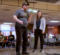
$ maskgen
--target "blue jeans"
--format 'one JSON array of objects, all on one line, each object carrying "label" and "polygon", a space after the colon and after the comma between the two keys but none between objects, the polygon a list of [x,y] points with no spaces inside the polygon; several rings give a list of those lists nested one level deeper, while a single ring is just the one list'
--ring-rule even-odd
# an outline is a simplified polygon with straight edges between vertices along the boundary
[{"label": "blue jeans", "polygon": [[6,42],[6,46],[8,46],[8,47],[12,45],[14,45],[14,40],[10,41],[8,41]]}]

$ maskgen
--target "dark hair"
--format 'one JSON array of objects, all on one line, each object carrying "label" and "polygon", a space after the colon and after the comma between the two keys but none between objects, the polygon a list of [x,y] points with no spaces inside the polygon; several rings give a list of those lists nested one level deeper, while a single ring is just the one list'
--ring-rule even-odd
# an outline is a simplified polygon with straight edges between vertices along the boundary
[{"label": "dark hair", "polygon": [[10,32],[12,32],[11,30]]},{"label": "dark hair", "polygon": [[[38,19],[38,12],[42,12],[39,10],[38,10],[37,15],[36,19],[37,17],[36,21],[37,23]],[[43,17],[41,14],[41,19]]]},{"label": "dark hair", "polygon": [[2,32],[1,30],[0,32]]}]

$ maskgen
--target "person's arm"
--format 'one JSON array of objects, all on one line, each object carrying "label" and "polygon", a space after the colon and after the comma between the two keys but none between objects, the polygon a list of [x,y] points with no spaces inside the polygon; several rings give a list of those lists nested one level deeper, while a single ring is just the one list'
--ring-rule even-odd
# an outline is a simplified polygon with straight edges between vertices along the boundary
[{"label": "person's arm", "polygon": [[14,21],[15,21],[23,25],[23,21],[19,20],[16,15],[13,15],[13,17]]},{"label": "person's arm", "polygon": [[34,20],[33,28],[33,32],[34,34],[34,30],[36,19],[36,17]]},{"label": "person's arm", "polygon": [[4,41],[4,37],[1,41],[2,43]]},{"label": "person's arm", "polygon": [[46,21],[44,17],[43,19],[43,23],[44,25],[42,33],[44,34],[46,25]]},{"label": "person's arm", "polygon": [[3,37],[1,41],[2,43],[4,40],[4,36],[2,34]]},{"label": "person's arm", "polygon": [[32,16],[32,14],[30,14],[28,19],[28,23],[30,23]]},{"label": "person's arm", "polygon": [[23,21],[22,21],[18,19],[18,15],[20,14],[18,9],[13,16],[14,21],[19,22],[17,23],[23,24]]}]

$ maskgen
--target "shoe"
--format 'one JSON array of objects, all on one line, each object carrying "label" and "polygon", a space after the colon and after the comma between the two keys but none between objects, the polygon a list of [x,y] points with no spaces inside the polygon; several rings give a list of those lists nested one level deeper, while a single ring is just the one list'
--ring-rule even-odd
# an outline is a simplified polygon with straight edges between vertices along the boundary
[{"label": "shoe", "polygon": [[42,49],[40,49],[40,52],[42,52]]},{"label": "shoe", "polygon": [[29,53],[25,51],[23,51],[22,54],[26,54],[29,55]]},{"label": "shoe", "polygon": [[44,50],[40,49],[40,52],[44,53]]},{"label": "shoe", "polygon": [[16,55],[21,55],[20,52],[16,52]]},{"label": "shoe", "polygon": [[32,52],[36,53],[36,49],[35,48]]},{"label": "shoe", "polygon": [[42,53],[44,53],[44,50],[42,50]]}]

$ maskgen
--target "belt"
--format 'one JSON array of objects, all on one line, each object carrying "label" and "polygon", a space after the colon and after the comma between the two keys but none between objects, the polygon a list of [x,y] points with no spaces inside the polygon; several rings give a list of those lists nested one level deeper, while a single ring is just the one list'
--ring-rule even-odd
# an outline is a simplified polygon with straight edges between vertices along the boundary
[{"label": "belt", "polygon": [[18,18],[28,18],[25,16],[21,16]]}]

